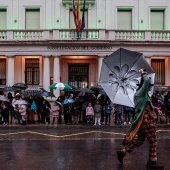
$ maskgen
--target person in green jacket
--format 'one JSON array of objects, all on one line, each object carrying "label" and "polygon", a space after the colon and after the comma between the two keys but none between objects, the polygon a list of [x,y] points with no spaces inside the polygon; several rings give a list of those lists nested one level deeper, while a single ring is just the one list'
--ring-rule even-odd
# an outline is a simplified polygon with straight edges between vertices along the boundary
[{"label": "person in green jacket", "polygon": [[[141,81],[139,87],[136,92],[134,98],[135,110],[135,114],[134,119],[128,132],[125,136],[124,140],[123,141],[123,145],[127,145],[124,149],[117,151],[117,157],[120,163],[123,165],[123,159],[126,154],[126,153],[130,153],[135,149],[142,145],[147,137],[149,144],[149,157],[146,166],[148,167],[146,168],[158,169],[162,169],[165,167],[162,165],[157,163],[157,145],[156,130],[155,125],[156,127],[156,113],[154,112],[158,112],[159,115],[162,115],[162,113],[158,108],[154,107],[148,95],[148,89],[149,91],[151,85],[150,83],[150,79],[145,69],[140,69],[139,71],[141,74]],[[138,135],[137,138],[136,137],[135,139],[136,135]]]}]

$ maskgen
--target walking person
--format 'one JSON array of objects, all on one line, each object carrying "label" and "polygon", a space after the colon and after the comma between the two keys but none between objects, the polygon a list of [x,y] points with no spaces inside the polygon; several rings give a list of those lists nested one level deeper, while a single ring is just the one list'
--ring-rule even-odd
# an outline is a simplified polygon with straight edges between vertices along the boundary
[{"label": "walking person", "polygon": [[[147,138],[149,143],[149,157],[146,166],[148,167],[146,168],[158,169],[162,169],[165,167],[162,165],[157,163],[157,145],[156,130],[155,125],[156,127],[156,115],[155,111],[157,111],[161,116],[162,112],[160,110],[153,106],[149,96],[148,95],[148,91],[150,87],[150,79],[145,70],[146,69],[140,69],[139,71],[141,74],[141,81],[139,87],[136,92],[134,98],[135,108],[135,112],[136,114],[133,121],[129,131],[125,136],[124,141],[123,139],[123,144],[127,146],[122,149],[122,150],[117,151],[117,157],[120,163],[123,165],[123,159],[126,154],[131,152],[143,144],[145,140],[145,138]],[[136,135],[138,135],[136,140],[135,137]]]}]

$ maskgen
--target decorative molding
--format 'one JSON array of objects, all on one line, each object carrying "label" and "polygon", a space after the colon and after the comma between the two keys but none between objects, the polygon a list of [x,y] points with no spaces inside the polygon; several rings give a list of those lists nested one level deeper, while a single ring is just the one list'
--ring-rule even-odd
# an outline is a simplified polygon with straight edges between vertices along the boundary
[{"label": "decorative molding", "polygon": [[[86,9],[90,8],[88,7],[94,5],[96,0],[86,0],[85,9]],[[72,0],[62,0],[62,4],[66,6],[67,6],[68,3],[69,9],[72,9]],[[82,10],[83,6],[84,0],[80,0],[80,7]],[[77,5],[77,1],[75,0],[75,5]]]}]

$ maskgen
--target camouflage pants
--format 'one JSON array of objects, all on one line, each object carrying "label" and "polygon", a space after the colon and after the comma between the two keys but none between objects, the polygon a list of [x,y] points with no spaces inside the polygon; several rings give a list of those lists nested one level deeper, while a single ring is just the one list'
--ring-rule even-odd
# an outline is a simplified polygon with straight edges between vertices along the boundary
[{"label": "camouflage pants", "polygon": [[149,157],[148,161],[157,161],[157,144],[156,131],[155,126],[150,125],[148,122],[143,122],[141,125],[140,129],[139,129],[137,138],[135,139],[125,147],[126,151],[130,153],[131,152],[135,149],[142,145],[147,137],[149,144]]}]

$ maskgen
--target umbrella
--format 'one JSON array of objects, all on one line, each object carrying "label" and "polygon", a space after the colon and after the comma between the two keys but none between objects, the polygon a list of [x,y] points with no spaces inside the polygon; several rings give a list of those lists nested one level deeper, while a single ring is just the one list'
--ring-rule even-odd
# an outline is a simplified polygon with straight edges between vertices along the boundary
[{"label": "umbrella", "polygon": [[43,91],[38,87],[29,87],[23,91],[25,92],[23,93],[28,93],[41,94]]},{"label": "umbrella", "polygon": [[24,90],[28,88],[28,86],[26,84],[22,83],[17,83],[12,86],[13,87],[23,90],[22,89]]},{"label": "umbrella", "polygon": [[51,89],[55,89],[64,90],[72,90],[72,87],[65,83],[64,83],[58,82],[60,83],[54,83],[48,87]]},{"label": "umbrella", "polygon": [[97,85],[99,86],[93,86],[89,89],[94,90],[99,90],[103,89],[101,85]]},{"label": "umbrella", "polygon": [[139,84],[141,79],[141,76],[138,71],[142,68],[145,68],[148,73],[148,74],[151,79],[151,84],[154,84],[155,73],[154,71],[148,63],[142,53],[134,52],[136,51],[131,51],[121,48],[120,48],[109,56],[104,59],[103,59],[100,76],[99,83],[103,88],[110,99],[113,103],[127,106],[134,107],[134,95],[136,91],[137,87],[137,84]]},{"label": "umbrella", "polygon": [[69,98],[64,100],[63,99],[62,105],[71,104],[75,102],[73,99]]},{"label": "umbrella", "polygon": [[3,95],[0,95],[0,101],[8,102],[9,101],[7,97]]},{"label": "umbrella", "polygon": [[6,87],[5,88],[4,86],[3,91],[8,92],[14,92],[18,91],[18,89],[14,87],[8,86]]},{"label": "umbrella", "polygon": [[95,91],[88,89],[90,88],[80,88],[75,91],[77,92],[81,92],[93,94],[94,92]]},{"label": "umbrella", "polygon": [[106,96],[107,96],[106,92],[102,89],[103,90],[99,90],[99,94]]},{"label": "umbrella", "polygon": [[14,105],[18,105],[16,104],[21,105],[29,105],[29,103],[25,100],[21,100],[23,99],[19,100],[16,100],[14,103]]},{"label": "umbrella", "polygon": [[55,96],[52,92],[48,92],[46,91],[44,93],[43,91],[40,95],[42,96],[49,97],[55,97]]}]

